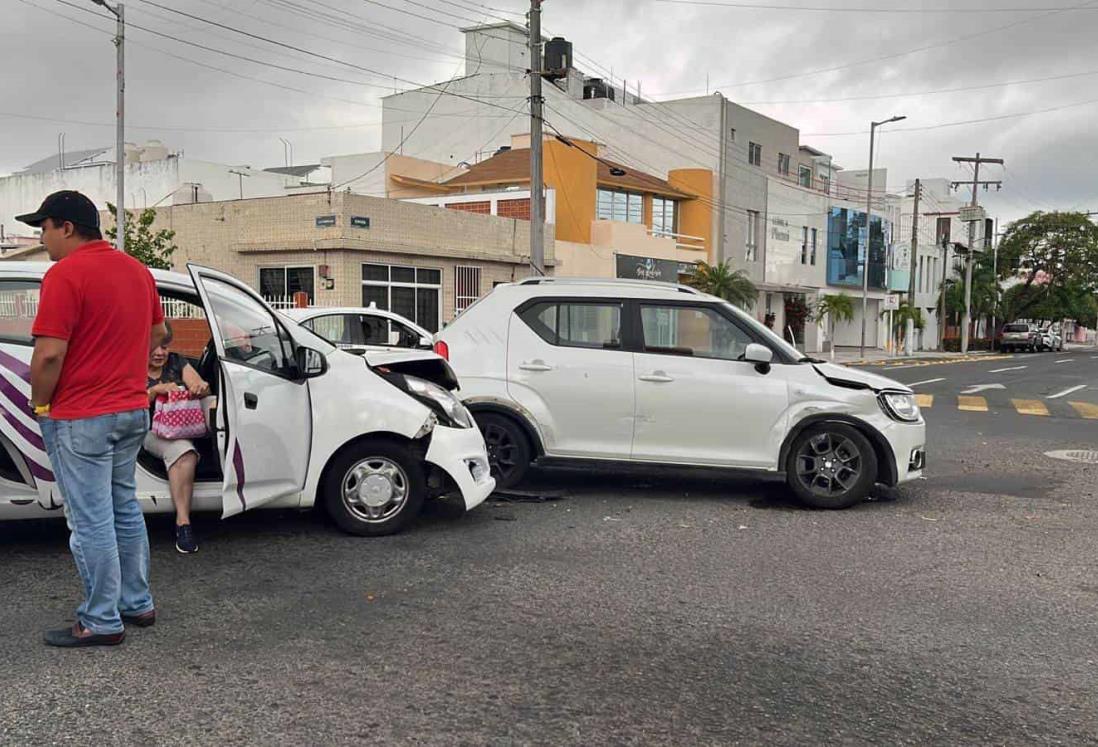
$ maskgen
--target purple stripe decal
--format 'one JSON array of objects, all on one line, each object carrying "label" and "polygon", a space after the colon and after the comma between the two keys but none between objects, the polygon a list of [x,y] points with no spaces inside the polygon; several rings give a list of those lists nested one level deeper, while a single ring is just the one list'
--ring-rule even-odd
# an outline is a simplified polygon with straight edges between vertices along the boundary
[{"label": "purple stripe decal", "polygon": [[24,455],[24,460],[31,475],[39,480],[49,482],[57,482],[54,473],[48,469],[38,464]]},{"label": "purple stripe decal", "polygon": [[1,350],[0,351],[0,365],[11,371],[29,383],[31,374],[30,366],[19,359]]},{"label": "purple stripe decal", "polygon": [[24,414],[33,421],[34,415],[29,406],[28,397],[5,378],[0,375],[0,390],[15,406],[18,412]]},{"label": "purple stripe decal", "polygon": [[233,465],[237,481],[236,487],[237,493],[239,499],[243,510],[247,510],[247,504],[244,496],[245,476],[243,455],[238,441],[234,443]]},{"label": "purple stripe decal", "polygon": [[42,437],[21,421],[4,406],[0,403],[0,413],[25,440],[30,444],[44,453],[46,450]]}]

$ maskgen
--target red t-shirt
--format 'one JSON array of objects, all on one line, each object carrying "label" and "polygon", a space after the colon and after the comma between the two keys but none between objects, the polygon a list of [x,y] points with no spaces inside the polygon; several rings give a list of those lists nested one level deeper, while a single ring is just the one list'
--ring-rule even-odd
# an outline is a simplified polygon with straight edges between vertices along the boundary
[{"label": "red t-shirt", "polygon": [[154,280],[148,269],[135,259],[115,249],[107,241],[94,241],[83,245],[51,268],[43,279],[38,311],[32,330],[34,336],[68,340],[68,348],[51,404],[51,417],[64,420],[79,419],[148,408],[146,383],[151,328],[165,319]]}]

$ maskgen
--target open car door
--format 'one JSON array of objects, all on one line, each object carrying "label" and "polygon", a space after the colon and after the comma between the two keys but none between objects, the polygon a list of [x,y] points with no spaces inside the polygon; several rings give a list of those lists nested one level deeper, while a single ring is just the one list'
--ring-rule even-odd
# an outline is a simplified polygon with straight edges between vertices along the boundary
[{"label": "open car door", "polygon": [[294,344],[279,316],[253,291],[234,277],[196,265],[187,266],[202,300],[209,321],[221,373],[219,405],[227,432],[218,434],[223,473],[223,518],[302,491],[306,480],[311,443],[312,417],[309,387],[298,372],[294,356]]}]

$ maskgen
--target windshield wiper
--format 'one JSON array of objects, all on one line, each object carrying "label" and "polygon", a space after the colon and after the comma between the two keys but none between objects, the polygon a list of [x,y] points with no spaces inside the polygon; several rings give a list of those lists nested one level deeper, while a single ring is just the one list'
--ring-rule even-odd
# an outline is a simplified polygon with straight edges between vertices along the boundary
[{"label": "windshield wiper", "polygon": [[805,356],[795,361],[799,364],[814,363],[812,364],[820,363],[824,363],[829,362],[823,359],[816,358]]}]

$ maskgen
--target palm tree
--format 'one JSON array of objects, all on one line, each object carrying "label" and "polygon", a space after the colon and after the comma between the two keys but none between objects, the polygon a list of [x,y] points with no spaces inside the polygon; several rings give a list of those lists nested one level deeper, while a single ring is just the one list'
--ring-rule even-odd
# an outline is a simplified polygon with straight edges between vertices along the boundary
[{"label": "palm tree", "polygon": [[[900,338],[900,343],[905,342],[904,337],[906,334],[906,325],[908,320],[913,321],[913,330],[925,330],[926,322],[921,308],[912,306],[906,301],[902,301],[898,309],[892,312],[892,322],[893,326],[892,333]],[[880,315],[882,319],[890,312],[882,311]]]},{"label": "palm tree", "polygon": [[815,306],[812,312],[812,319],[817,322],[822,320],[826,317],[828,321],[828,334],[831,341],[831,360],[835,358],[834,329],[837,322],[850,323],[854,318],[854,306],[853,299],[845,293],[840,294],[824,296]]},{"label": "palm tree", "polygon": [[748,309],[754,306],[758,293],[756,287],[744,270],[732,270],[728,261],[717,265],[711,265],[705,262],[699,262],[694,274],[687,282],[693,287],[703,292],[716,296],[742,308]]}]

